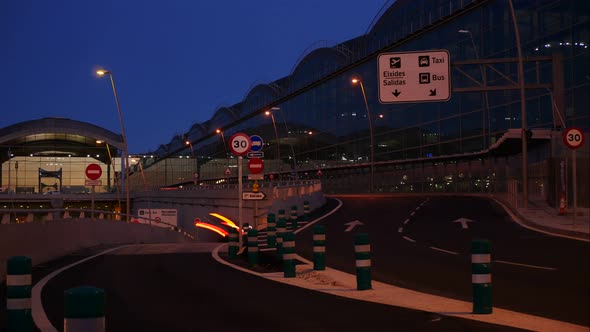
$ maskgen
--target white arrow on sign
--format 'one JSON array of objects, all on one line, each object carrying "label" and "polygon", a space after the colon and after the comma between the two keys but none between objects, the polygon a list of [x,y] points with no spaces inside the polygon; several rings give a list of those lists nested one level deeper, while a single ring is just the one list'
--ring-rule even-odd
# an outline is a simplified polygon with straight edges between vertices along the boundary
[{"label": "white arrow on sign", "polygon": [[345,228],[345,232],[350,232],[354,227],[359,226],[364,224],[358,220],[357,220],[350,222],[344,224],[348,226],[349,226],[346,230]]},{"label": "white arrow on sign", "polygon": [[455,223],[459,222],[460,223],[461,223],[463,229],[468,229],[468,222],[472,222],[474,221],[466,218],[461,217],[461,218],[458,219],[453,221]]}]

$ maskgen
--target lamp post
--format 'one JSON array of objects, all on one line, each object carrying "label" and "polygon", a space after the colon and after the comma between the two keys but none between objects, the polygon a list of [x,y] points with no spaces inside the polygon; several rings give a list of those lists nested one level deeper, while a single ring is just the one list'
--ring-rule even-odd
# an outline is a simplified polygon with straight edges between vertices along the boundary
[{"label": "lamp post", "polygon": [[195,185],[197,184],[198,174],[198,162],[195,156],[194,149],[192,143],[189,139],[186,139],[185,141],[185,145],[188,145],[190,148],[192,157],[194,160],[194,169],[193,180]]},{"label": "lamp post", "polygon": [[129,167],[130,169],[129,160],[129,154],[127,140],[125,132],[123,120],[120,105],[116,88],[112,72],[105,70],[97,70],[96,72],[99,76],[108,75],[109,76],[113,91],[117,109],[121,127],[121,133],[123,141],[124,146],[125,162],[125,183],[126,205],[126,221],[129,222],[130,220],[130,204],[129,181]]},{"label": "lamp post", "polygon": [[[489,115],[489,103],[488,98],[487,91],[483,91],[484,99],[483,127],[483,134],[482,132],[484,143],[484,148],[490,144],[489,139],[486,139],[486,134],[485,129],[486,119],[487,117],[488,131],[488,138],[491,135]],[[458,33],[468,34],[470,38],[475,56],[479,62],[479,53],[475,44],[472,32],[469,30],[463,29],[459,29]],[[482,81],[483,87],[487,86],[486,85],[485,71],[482,64],[478,64]]]},{"label": "lamp post", "polygon": [[279,160],[279,166],[280,164],[280,142],[276,125],[275,119],[273,113],[270,111],[266,111],[265,114],[266,115],[271,117],[272,122],[274,130],[276,141],[277,147],[276,151],[277,157],[278,162]]},{"label": "lamp post", "polygon": [[[293,170],[295,174],[295,178],[297,179],[298,178],[297,171],[297,164],[293,144],[288,141],[291,152],[291,156],[293,160]],[[281,111],[282,118],[286,133],[287,137],[289,136],[289,131],[284,113],[281,108],[277,107],[273,107],[272,106],[271,111]],[[277,137],[277,141],[278,149],[280,149],[279,139],[277,133],[276,126],[274,120],[274,116],[273,119],[273,125],[275,130],[275,134]],[[272,113],[267,111],[266,113],[267,115],[270,113],[272,117]]]},{"label": "lamp post", "polygon": [[219,129],[217,129],[216,132],[217,133],[221,135],[222,141],[224,147],[224,151],[226,155],[227,158],[227,146],[225,140],[223,131]]},{"label": "lamp post", "polygon": [[514,8],[512,0],[508,0],[509,8],[513,22],[518,56],[518,74],[520,90],[521,104],[521,131],[522,153],[522,166],[521,164],[522,172],[523,208],[528,209],[528,192],[527,151],[526,128],[527,128],[526,111],[525,89],[524,78],[524,73],[522,51],[519,31]]},{"label": "lamp post", "polygon": [[374,187],[374,137],[373,132],[372,119],[365,92],[364,86],[361,80],[357,78],[354,78],[351,80],[353,84],[359,83],[363,97],[366,109],[368,120],[369,125],[370,143],[370,191],[372,194]]}]

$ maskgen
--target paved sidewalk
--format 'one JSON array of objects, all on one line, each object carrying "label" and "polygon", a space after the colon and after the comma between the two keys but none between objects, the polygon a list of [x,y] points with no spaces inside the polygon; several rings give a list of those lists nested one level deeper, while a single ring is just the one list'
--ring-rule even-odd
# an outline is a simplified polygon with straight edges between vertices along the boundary
[{"label": "paved sidewalk", "polygon": [[558,210],[543,203],[535,202],[530,202],[527,209],[522,208],[512,209],[504,202],[495,198],[492,198],[501,205],[512,217],[517,222],[527,228],[551,234],[590,242],[590,212],[588,208],[577,208],[577,214],[575,217],[572,210],[567,210],[565,215],[560,215]]}]

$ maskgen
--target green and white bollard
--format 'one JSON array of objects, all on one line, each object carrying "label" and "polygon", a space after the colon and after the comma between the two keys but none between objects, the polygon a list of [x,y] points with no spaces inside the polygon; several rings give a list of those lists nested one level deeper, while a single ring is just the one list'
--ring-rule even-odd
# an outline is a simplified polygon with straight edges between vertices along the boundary
[{"label": "green and white bollard", "polygon": [[286,221],[284,218],[280,218],[277,223],[277,234],[276,243],[277,253],[281,259],[283,252],[283,237],[286,232],[287,232]]},{"label": "green and white bollard", "polygon": [[292,278],[296,277],[296,264],[295,241],[295,234],[292,232],[286,232],[283,237],[284,242],[283,243],[283,269],[285,278]]},{"label": "green and white bollard", "polygon": [[326,257],[325,244],[326,246],[325,226],[321,225],[314,225],[313,230],[313,259],[314,265],[313,270],[325,270],[326,264]]},{"label": "green and white bollard", "polygon": [[291,219],[291,228],[294,232],[296,230],[298,226],[298,222],[297,207],[298,206],[294,205],[291,208],[290,221]]},{"label": "green and white bollard", "polygon": [[364,290],[371,289],[371,271],[370,248],[368,234],[364,233],[359,233],[354,235],[355,251],[356,266],[357,286],[357,290]]},{"label": "green and white bollard", "polygon": [[248,240],[247,244],[248,250],[248,261],[250,265],[256,265],[259,263],[258,232],[256,229],[251,229],[249,230],[248,231]]},{"label": "green and white bollard", "polygon": [[31,258],[26,256],[12,256],[7,261],[7,272],[6,281],[7,291],[6,295],[7,323],[7,331],[33,331],[33,324],[31,306],[32,277],[31,279],[32,265]]},{"label": "green and white bollard", "polygon": [[493,309],[492,302],[491,260],[491,245],[488,240],[480,239],[476,239],[472,241],[472,280],[473,314],[491,314]]},{"label": "green and white bollard", "polygon": [[272,248],[276,246],[276,223],[275,214],[270,212],[267,216],[267,245]]},{"label": "green and white bollard", "polygon": [[304,201],[303,204],[303,221],[309,221],[310,219],[310,208],[309,201]]},{"label": "green and white bollard", "polygon": [[238,230],[234,228],[230,228],[228,232],[228,243],[229,241],[228,248],[228,257],[230,258],[234,258],[236,257],[239,250]]},{"label": "green and white bollard", "polygon": [[71,332],[105,332],[105,294],[103,289],[87,286],[68,289],[64,293],[64,331]]},{"label": "green and white bollard", "polygon": [[283,209],[279,209],[278,212],[278,220],[286,218],[285,210]]}]

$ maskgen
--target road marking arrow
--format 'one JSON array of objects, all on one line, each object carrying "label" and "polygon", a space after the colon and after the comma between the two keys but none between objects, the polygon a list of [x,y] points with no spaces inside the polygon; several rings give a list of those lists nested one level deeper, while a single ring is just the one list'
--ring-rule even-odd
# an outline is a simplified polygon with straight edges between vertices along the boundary
[{"label": "road marking arrow", "polygon": [[354,227],[359,226],[364,224],[358,220],[356,220],[351,222],[345,223],[345,225],[349,226],[346,230],[345,228],[345,232],[347,232],[351,231]]},{"label": "road marking arrow", "polygon": [[459,219],[452,221],[456,223],[457,222],[461,223],[463,229],[468,229],[468,222],[472,222],[474,221],[466,218],[461,217]]}]

